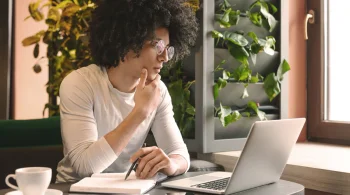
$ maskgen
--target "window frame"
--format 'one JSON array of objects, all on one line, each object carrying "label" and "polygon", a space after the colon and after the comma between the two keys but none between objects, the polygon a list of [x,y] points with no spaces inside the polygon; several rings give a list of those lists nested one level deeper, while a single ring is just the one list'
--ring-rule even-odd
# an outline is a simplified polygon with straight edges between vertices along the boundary
[{"label": "window frame", "polygon": [[313,141],[346,145],[350,145],[350,123],[333,121],[328,121],[324,119],[325,113],[324,115],[325,90],[326,84],[323,80],[328,79],[324,74],[326,70],[324,64],[328,62],[321,56],[327,55],[324,45],[328,45],[328,43],[324,41],[323,37],[328,36],[322,29],[324,29],[324,23],[327,22],[324,18],[324,10],[327,9],[323,6],[323,2],[327,2],[330,0],[307,0],[307,10],[315,10],[315,24],[307,24],[309,38],[307,42],[307,115],[308,120],[307,124],[308,140]]}]

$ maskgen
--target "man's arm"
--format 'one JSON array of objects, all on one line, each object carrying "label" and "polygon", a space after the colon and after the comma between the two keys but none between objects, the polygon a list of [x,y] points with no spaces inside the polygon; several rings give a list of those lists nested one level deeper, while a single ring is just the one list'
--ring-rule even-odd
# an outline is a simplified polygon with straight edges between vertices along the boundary
[{"label": "man's arm", "polygon": [[173,162],[177,164],[177,168],[174,174],[172,175],[174,176],[182,174],[186,172],[188,168],[188,163],[186,159],[182,156],[177,154],[171,154],[173,155],[169,155],[169,157]]},{"label": "man's arm", "polygon": [[170,96],[167,90],[165,85],[162,83],[163,94],[162,92],[163,99],[157,110],[154,122],[152,126],[152,131],[157,143],[158,147],[152,147],[142,148],[133,155],[130,160],[131,162],[135,160],[140,157],[142,157],[137,168],[136,172],[136,176],[143,178],[152,177],[155,173],[159,171],[164,173],[167,175],[178,175],[183,173],[187,171],[189,167],[189,154],[186,146],[182,138],[181,134],[175,121],[173,115],[173,109]]},{"label": "man's arm", "polygon": [[134,99],[135,101],[135,107],[131,112],[118,126],[118,127],[104,136],[108,143],[118,156],[121,152],[126,146],[132,137],[134,133],[137,128],[153,111],[157,109],[160,101],[160,91],[159,89],[160,77],[158,74],[153,81],[146,85],[147,74],[147,70],[143,69],[141,74],[140,83],[138,84]]}]

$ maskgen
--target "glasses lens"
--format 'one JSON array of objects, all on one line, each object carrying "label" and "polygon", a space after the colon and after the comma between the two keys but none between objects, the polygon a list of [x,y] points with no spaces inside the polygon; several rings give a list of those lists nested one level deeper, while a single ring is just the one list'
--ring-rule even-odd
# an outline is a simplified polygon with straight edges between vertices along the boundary
[{"label": "glasses lens", "polygon": [[168,60],[171,60],[173,58],[174,54],[175,50],[174,52],[174,48],[175,47],[172,46],[168,47],[167,52],[168,56]]},{"label": "glasses lens", "polygon": [[163,52],[165,48],[165,45],[163,40],[159,40],[156,45],[156,47],[157,55],[161,55]]}]

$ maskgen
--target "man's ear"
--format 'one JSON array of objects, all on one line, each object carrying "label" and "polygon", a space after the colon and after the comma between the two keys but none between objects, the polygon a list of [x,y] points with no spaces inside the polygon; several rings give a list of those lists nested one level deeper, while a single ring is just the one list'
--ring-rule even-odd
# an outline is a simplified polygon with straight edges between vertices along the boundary
[{"label": "man's ear", "polygon": [[136,57],[136,53],[135,53],[131,50],[127,52],[123,59],[124,59],[124,62],[127,62],[128,60],[132,60],[131,59]]}]

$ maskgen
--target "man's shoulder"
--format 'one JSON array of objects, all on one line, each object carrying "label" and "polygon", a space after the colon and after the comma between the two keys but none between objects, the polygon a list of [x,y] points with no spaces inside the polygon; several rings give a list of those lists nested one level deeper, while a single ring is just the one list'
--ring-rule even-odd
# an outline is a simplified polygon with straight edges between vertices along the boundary
[{"label": "man's shoulder", "polygon": [[99,80],[103,78],[103,71],[101,68],[94,64],[91,64],[91,65],[84,67],[82,67],[69,73],[64,79],[64,80],[68,80],[72,82],[76,81],[80,81],[87,80],[85,81]]},{"label": "man's shoulder", "polygon": [[76,70],[75,71],[81,75],[85,77],[92,77],[90,76],[99,77],[103,77],[103,69],[95,64],[92,64],[85,67],[82,67]]},{"label": "man's shoulder", "polygon": [[161,89],[161,94],[163,95],[168,92],[168,89],[165,83],[161,80],[160,79],[159,85],[160,91]]},{"label": "man's shoulder", "polygon": [[99,83],[103,82],[104,78],[103,79],[104,75],[103,69],[102,69],[98,66],[94,64],[84,67],[82,67],[69,73],[63,80],[61,84],[61,87],[65,86],[69,86],[73,87],[74,86],[80,88],[85,86],[89,86],[93,88],[94,85],[100,85]]}]

